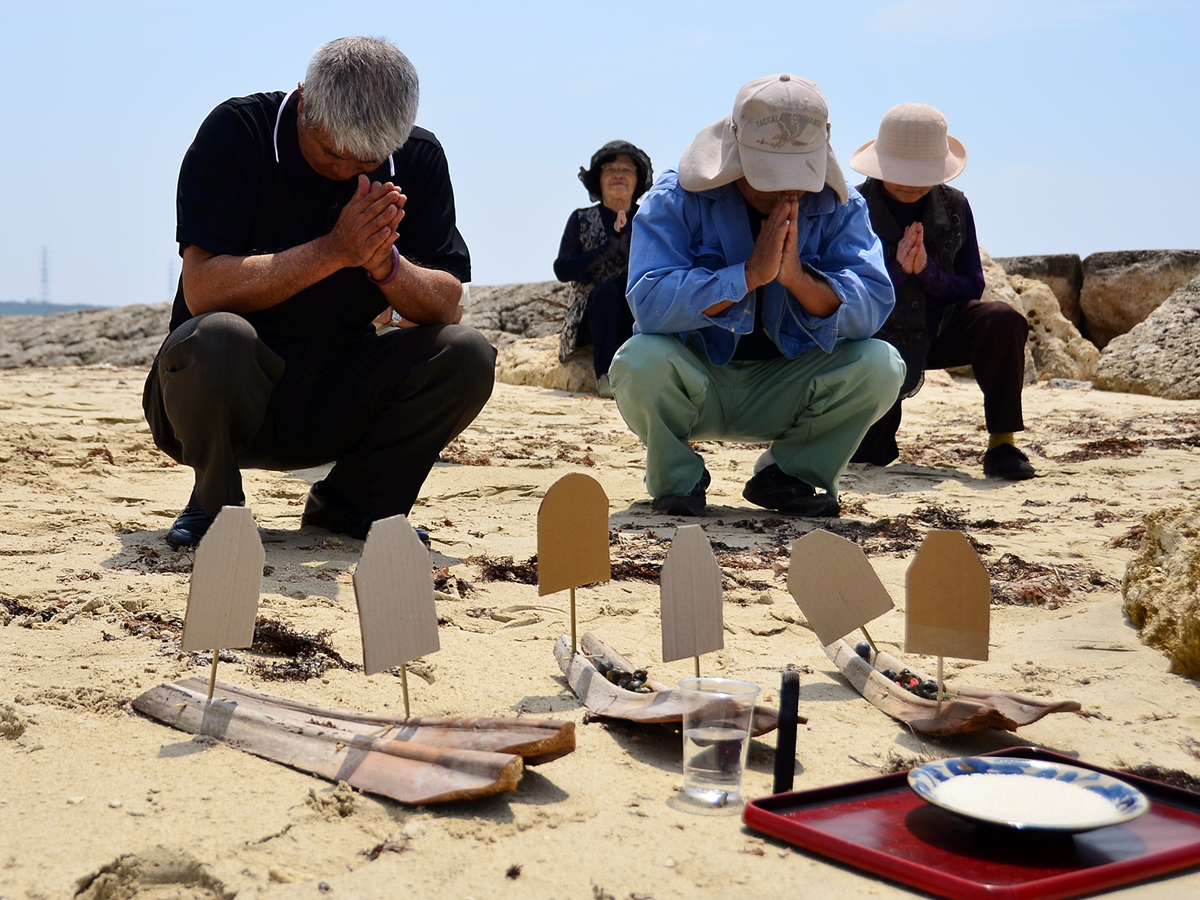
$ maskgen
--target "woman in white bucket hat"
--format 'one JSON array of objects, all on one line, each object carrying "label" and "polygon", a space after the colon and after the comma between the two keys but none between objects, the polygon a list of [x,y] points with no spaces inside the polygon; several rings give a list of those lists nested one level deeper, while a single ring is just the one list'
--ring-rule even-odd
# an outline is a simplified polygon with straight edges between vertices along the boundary
[{"label": "woman in white bucket hat", "polygon": [[900,455],[895,438],[901,421],[901,401],[919,391],[925,370],[971,365],[984,395],[986,425],[990,435],[983,462],[985,474],[1018,481],[1035,475],[1026,455],[1013,444],[1013,432],[1024,430],[1021,403],[1028,324],[1023,315],[1005,303],[980,301],[985,286],[972,213],[963,193],[945,184],[964,170],[968,154],[959,140],[947,134],[946,118],[933,106],[904,102],[885,113],[876,139],[866,143],[853,154],[848,165],[869,178],[857,188],[867,200],[873,228],[882,240],[897,299],[893,312],[876,336],[893,344],[905,359],[909,371],[895,404],[867,433],[851,461],[885,466]]}]

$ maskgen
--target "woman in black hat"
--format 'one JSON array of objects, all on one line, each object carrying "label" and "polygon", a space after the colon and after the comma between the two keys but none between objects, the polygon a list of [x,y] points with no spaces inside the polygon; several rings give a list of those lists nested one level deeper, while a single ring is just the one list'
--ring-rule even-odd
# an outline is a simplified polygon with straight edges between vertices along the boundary
[{"label": "woman in black hat", "polygon": [[568,220],[553,269],[559,281],[571,282],[574,295],[565,314],[558,355],[563,362],[579,347],[592,343],[599,396],[612,398],[607,371],[617,348],[632,335],[634,320],[625,298],[632,219],[637,209],[637,200],[650,186],[653,173],[649,156],[637,147],[623,140],[606,143],[592,157],[589,169],[580,169],[578,176],[596,205],[575,210]]}]

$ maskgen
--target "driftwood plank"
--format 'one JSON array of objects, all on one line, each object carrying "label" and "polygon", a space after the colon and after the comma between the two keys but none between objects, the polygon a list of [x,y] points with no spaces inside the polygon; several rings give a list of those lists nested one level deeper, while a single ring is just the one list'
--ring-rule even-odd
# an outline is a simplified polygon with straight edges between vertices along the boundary
[{"label": "driftwood plank", "polygon": [[1020,726],[1030,724],[1051,713],[1080,711],[1079,703],[1072,701],[1049,702],[1009,692],[961,686],[947,686],[947,699],[942,702],[940,712],[936,701],[923,699],[896,685],[882,674],[881,669],[901,670],[907,668],[924,681],[931,679],[927,674],[884,652],[877,654],[874,666],[864,660],[842,639],[824,647],[825,653],[854,688],[873,705],[891,717],[907,724],[917,731],[934,736],[965,733],[991,728],[1013,731]]},{"label": "driftwood plank", "polygon": [[[317,724],[353,734],[379,733],[382,727],[390,725],[394,728],[382,737],[419,744],[522,755],[527,764],[534,765],[557,758],[573,751],[575,747],[574,723],[537,718],[435,717],[404,718],[337,708],[326,708],[287,698],[275,697],[241,686],[220,682],[222,699],[237,702],[243,709],[255,711],[285,727],[298,724]],[[201,679],[188,679],[171,685],[162,685],[154,690],[177,687],[193,693],[206,687]]]},{"label": "driftwood plank", "polygon": [[[552,723],[545,720],[449,719],[398,719],[326,708],[275,698],[227,683],[219,683],[215,700],[206,703],[206,684],[197,678],[158,686],[136,698],[133,705],[142,713],[183,731],[211,736],[238,749],[329,779],[408,803],[427,803],[476,798],[514,789],[523,774],[522,751],[530,755],[532,761],[546,761],[574,748],[573,723]],[[389,723],[398,726],[390,732],[370,735]]]},{"label": "driftwood plank", "polygon": [[[608,681],[593,663],[593,659],[602,659],[626,671],[635,671],[632,665],[590,632],[580,638],[581,652],[572,653],[569,636],[559,637],[554,648],[554,654],[572,689],[588,709],[595,715],[649,724],[682,722],[685,702],[680,692],[658,682],[646,681],[653,690],[649,693],[628,691]],[[773,731],[778,725],[778,709],[756,704],[751,733],[756,736]]]}]

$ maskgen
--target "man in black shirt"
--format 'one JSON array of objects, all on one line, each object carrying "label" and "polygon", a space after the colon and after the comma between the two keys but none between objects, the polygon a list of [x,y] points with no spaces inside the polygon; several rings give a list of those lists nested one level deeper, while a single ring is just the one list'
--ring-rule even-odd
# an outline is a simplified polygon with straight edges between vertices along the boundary
[{"label": "man in black shirt", "polygon": [[[475,330],[459,324],[464,283],[470,280],[469,253],[456,227],[452,187],[443,150],[432,133],[413,126],[418,98],[417,75],[407,58],[386,40],[342,38],[318,48],[297,90],[232,98],[207,117],[182,162],[177,195],[177,238],[184,264],[168,334],[146,383],[143,407],[158,447],[197,473],[193,496],[166,536],[175,547],[196,545],[223,505],[244,503],[239,467],[296,469],[335,461],[333,469],[309,494],[301,523],[363,538],[374,519],[408,513],[440,450],[474,419],[492,392],[495,352]],[[417,327],[390,330],[377,336],[371,321],[390,307]]]}]

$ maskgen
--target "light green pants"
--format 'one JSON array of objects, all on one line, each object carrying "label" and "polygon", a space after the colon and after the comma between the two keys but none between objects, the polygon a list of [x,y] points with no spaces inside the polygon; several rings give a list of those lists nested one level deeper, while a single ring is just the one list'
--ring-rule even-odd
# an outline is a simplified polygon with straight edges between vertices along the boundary
[{"label": "light green pants", "polygon": [[645,484],[652,498],[689,494],[701,478],[705,464],[689,444],[689,440],[771,441],[772,456],[782,471],[837,496],[839,477],[870,425],[893,405],[905,374],[905,364],[893,346],[881,340],[838,340],[830,354],[816,348],[795,359],[780,358],[715,366],[672,336],[639,334],[624,343],[615,356],[609,373],[618,408],[628,425],[647,447]]}]

